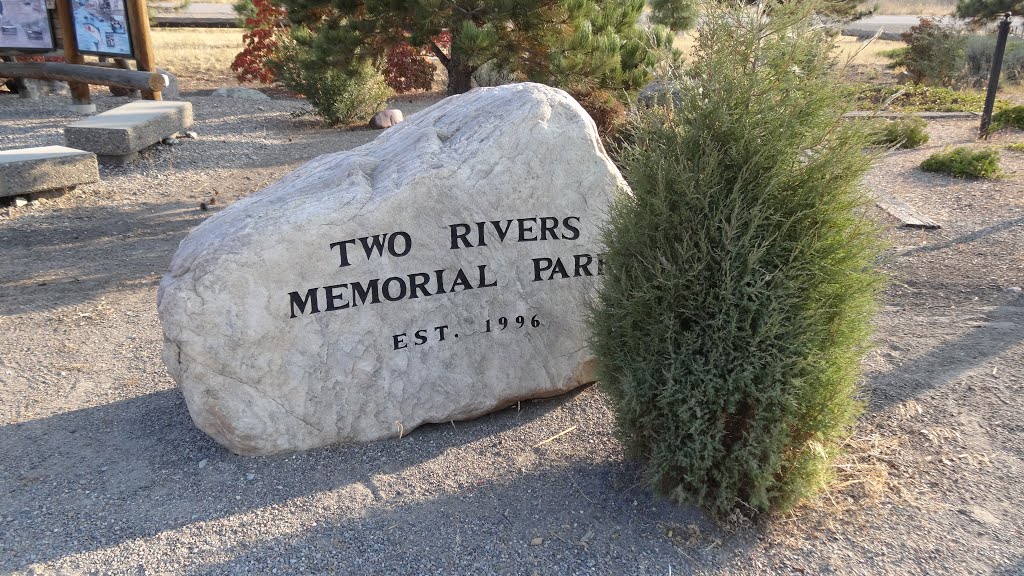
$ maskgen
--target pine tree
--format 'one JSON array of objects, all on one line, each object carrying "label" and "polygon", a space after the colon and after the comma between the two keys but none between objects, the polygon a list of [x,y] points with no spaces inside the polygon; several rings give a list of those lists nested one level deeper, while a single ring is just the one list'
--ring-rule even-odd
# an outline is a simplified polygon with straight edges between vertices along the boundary
[{"label": "pine tree", "polygon": [[[652,45],[669,45],[671,38],[667,31],[657,26],[650,33],[638,23],[646,2],[640,0],[283,0],[291,23],[317,31],[308,47],[322,58],[326,66],[345,68],[356,58],[380,59],[389,46],[404,42],[433,53],[448,70],[448,94],[469,91],[472,73],[488,61],[495,61],[505,70],[521,73],[525,77],[558,85],[576,84],[605,89],[637,89],[646,81],[649,68],[653,64]],[[682,8],[672,11],[672,5],[687,5],[691,0],[661,0],[663,14],[681,13]]]},{"label": "pine tree", "polygon": [[979,20],[996,18],[1001,16],[1008,12],[1015,15],[1019,15],[1024,14],[1024,1],[1020,0],[959,0],[956,11],[957,16],[964,18],[974,18]]}]

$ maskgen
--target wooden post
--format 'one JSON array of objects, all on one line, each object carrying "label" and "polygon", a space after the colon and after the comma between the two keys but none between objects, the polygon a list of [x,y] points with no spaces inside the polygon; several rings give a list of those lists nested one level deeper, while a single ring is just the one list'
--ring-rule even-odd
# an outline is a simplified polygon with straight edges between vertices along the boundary
[{"label": "wooden post", "polygon": [[[146,0],[127,0],[127,11],[132,38],[132,44],[138,71],[156,72],[155,59],[152,45]],[[150,90],[145,90],[141,92],[144,99],[153,100],[161,100],[161,93]]]},{"label": "wooden post", "polygon": [[[57,13],[61,28],[63,49],[65,62],[71,64],[81,64],[85,62],[84,58],[78,51],[75,42],[74,22],[71,12],[70,0],[56,0]],[[95,106],[91,100],[89,85],[81,82],[68,82],[72,98],[72,107],[75,111],[88,114],[96,111]]]}]

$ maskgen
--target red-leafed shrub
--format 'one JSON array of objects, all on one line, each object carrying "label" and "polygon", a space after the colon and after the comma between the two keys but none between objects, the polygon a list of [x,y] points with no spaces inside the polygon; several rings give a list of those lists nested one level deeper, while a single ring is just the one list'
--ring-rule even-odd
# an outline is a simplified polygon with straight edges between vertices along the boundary
[{"label": "red-leafed shrub", "polygon": [[402,43],[389,48],[386,54],[386,66],[384,70],[384,76],[388,85],[397,93],[404,93],[416,90],[428,90],[432,87],[435,70],[434,65],[424,57],[421,51],[406,43]]},{"label": "red-leafed shrub", "polygon": [[272,83],[276,78],[268,63],[274,52],[280,45],[280,34],[284,33],[280,23],[285,16],[285,10],[274,4],[274,0],[252,0],[256,10],[255,15],[246,19],[244,25],[247,31],[243,36],[244,48],[236,57],[230,67],[240,82],[253,82]]},{"label": "red-leafed shrub", "polygon": [[[396,93],[403,93],[415,90],[429,90],[432,86],[436,70],[434,65],[423,51],[407,43],[402,43],[387,49],[385,67],[383,71],[386,82]],[[433,43],[447,56],[451,54],[451,33],[447,30],[432,39]]]}]

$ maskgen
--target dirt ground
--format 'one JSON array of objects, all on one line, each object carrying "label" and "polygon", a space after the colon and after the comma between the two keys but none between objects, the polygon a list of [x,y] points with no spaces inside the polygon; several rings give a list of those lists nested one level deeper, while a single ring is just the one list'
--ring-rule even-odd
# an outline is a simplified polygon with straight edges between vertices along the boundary
[{"label": "dirt ground", "polygon": [[[156,147],[135,167],[101,169],[102,182],[22,207],[0,208],[0,573],[692,574],[1024,574],[1024,193],[1024,154],[1003,151],[1004,179],[987,182],[961,181],[921,172],[915,165],[948,143],[973,141],[976,120],[931,122],[932,142],[922,149],[885,154],[865,181],[870,188],[908,203],[943,224],[933,231],[892,228],[886,268],[893,278],[876,319],[876,347],[865,359],[864,397],[869,408],[837,469],[836,487],[791,515],[763,519],[753,525],[718,526],[698,509],[666,503],[645,488],[638,465],[623,457],[599,384],[557,399],[530,402],[473,421],[424,427],[401,439],[266,458],[236,457],[193,427],[181,397],[160,361],[161,333],[155,310],[156,286],[180,240],[210,213],[266,185],[310,157],[370,141],[376,132],[326,129],[307,117],[294,117],[301,101],[241,102],[193,95],[199,138]],[[61,143],[61,128],[73,117],[54,112],[60,102],[38,105],[0,94],[0,148]],[[410,113],[430,102],[423,99],[398,103]],[[119,98],[98,98],[101,110],[121,103]],[[572,431],[536,449],[533,445],[575,426]],[[1021,137],[1013,134],[997,137],[996,145]]]}]

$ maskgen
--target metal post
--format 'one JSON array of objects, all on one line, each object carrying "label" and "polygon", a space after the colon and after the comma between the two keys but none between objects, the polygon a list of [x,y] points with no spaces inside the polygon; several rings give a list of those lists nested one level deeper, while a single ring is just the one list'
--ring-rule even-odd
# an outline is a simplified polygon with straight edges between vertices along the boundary
[{"label": "metal post", "polygon": [[981,121],[980,132],[980,138],[988,138],[991,120],[1002,64],[1009,31],[1011,14],[1007,12],[1004,16],[1004,20],[999,23],[997,43],[993,57],[985,103]]}]

